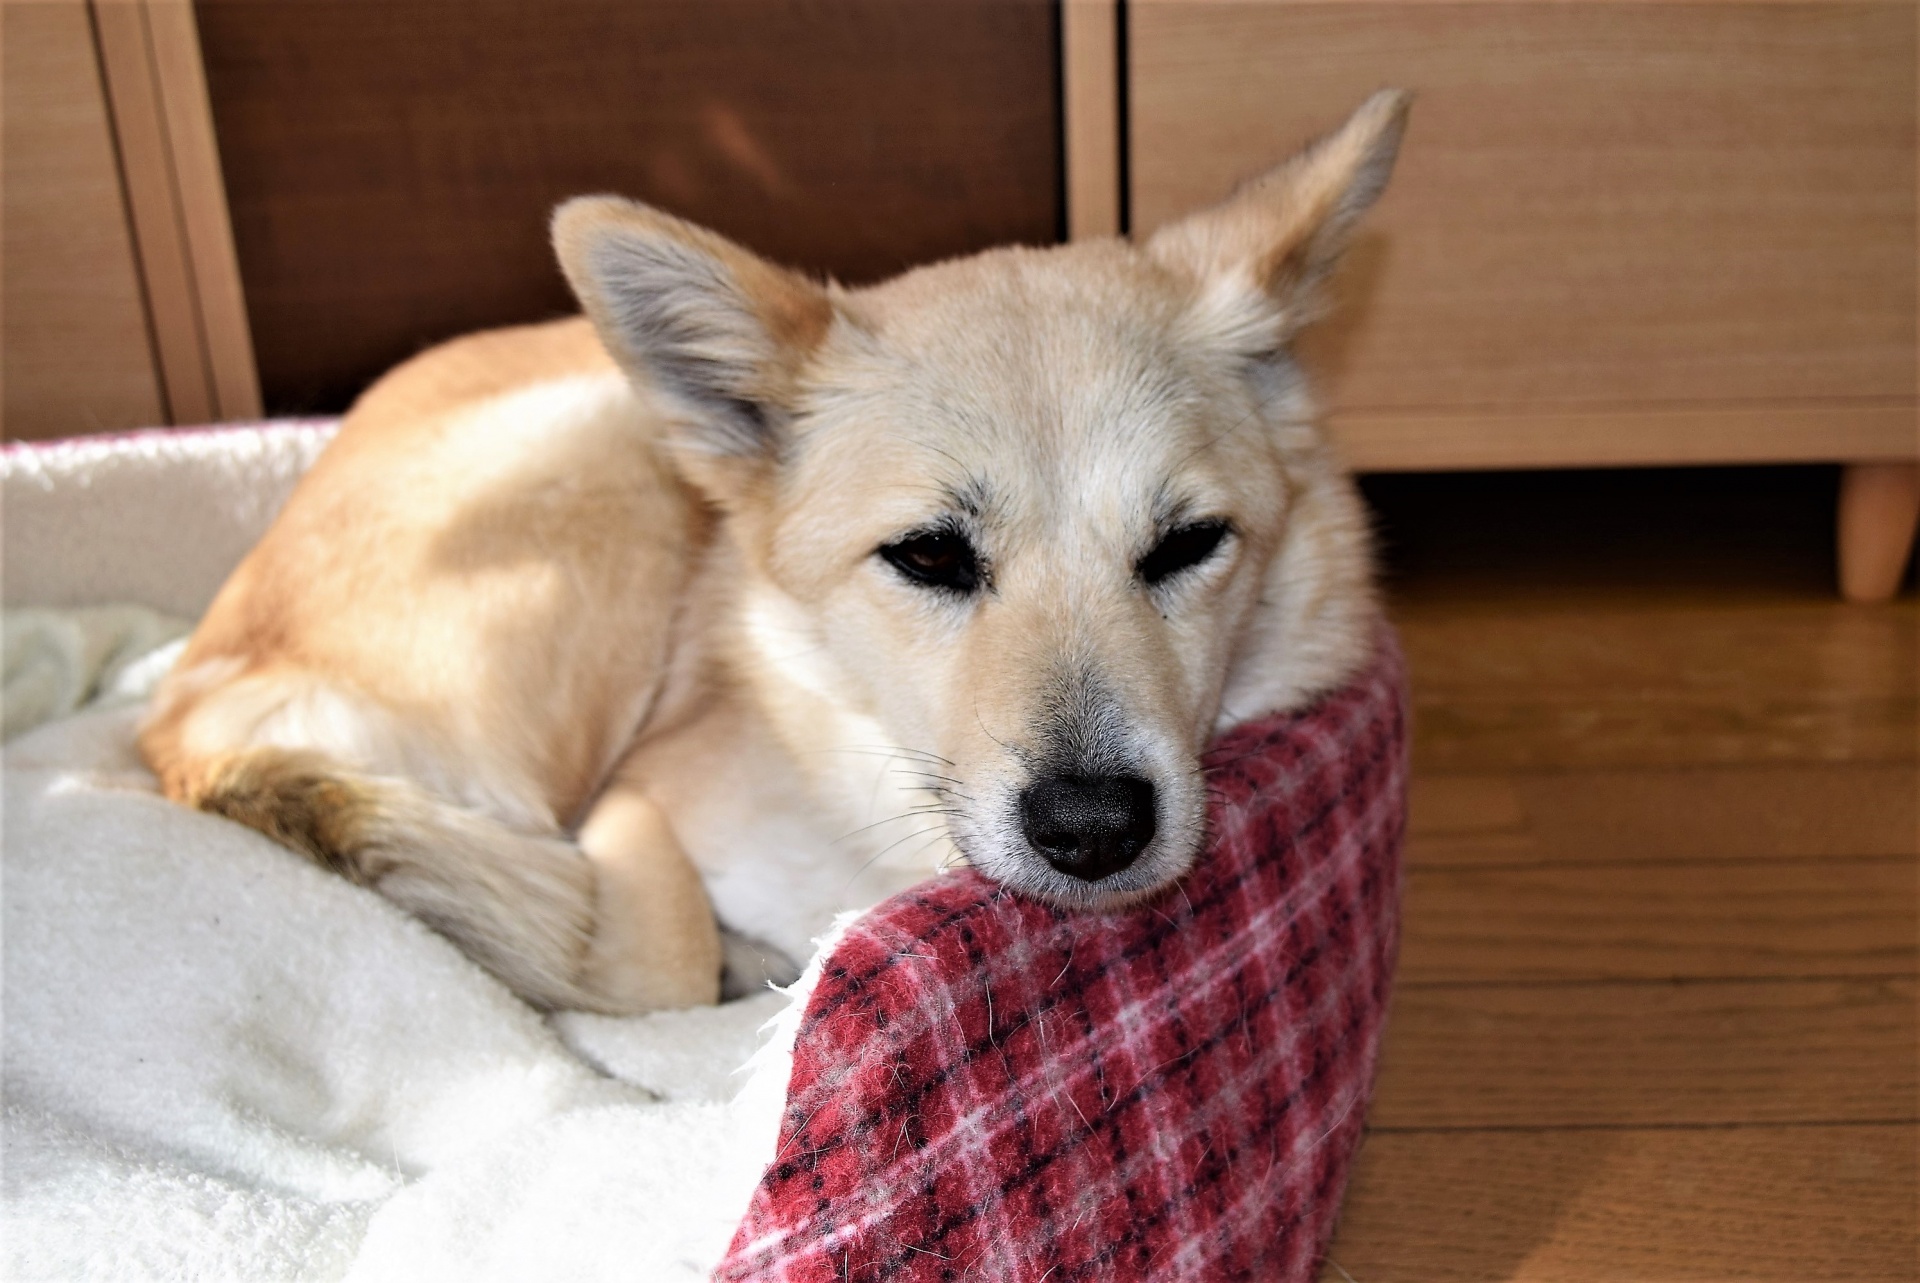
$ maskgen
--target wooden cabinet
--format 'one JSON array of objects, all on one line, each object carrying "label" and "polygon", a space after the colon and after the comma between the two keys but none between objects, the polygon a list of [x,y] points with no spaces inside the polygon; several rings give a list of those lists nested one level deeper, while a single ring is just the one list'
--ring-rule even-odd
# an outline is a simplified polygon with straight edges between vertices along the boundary
[{"label": "wooden cabinet", "polygon": [[260,413],[258,387],[192,14],[188,0],[3,0],[5,91],[4,434],[9,438],[47,438],[163,424],[255,417]]},{"label": "wooden cabinet", "polygon": [[4,263],[4,417],[8,436],[59,436],[155,423],[163,413],[162,393],[154,366],[135,253],[125,216],[110,119],[98,70],[88,6],[81,0],[37,4],[11,0],[0,8],[4,66]]},{"label": "wooden cabinet", "polygon": [[[1377,470],[1833,460],[1910,470],[1916,455],[1916,8],[1910,3],[1669,3],[1382,0],[1130,0],[1119,16],[1121,157],[1112,166],[1116,212],[1136,235],[1214,198],[1336,122],[1375,87],[1400,84],[1419,95],[1397,173],[1340,276],[1341,311],[1302,345],[1335,431],[1356,467]],[[1094,133],[1071,116],[1104,117],[1103,87],[1068,78],[1069,139]],[[1067,0],[1073,32],[1094,31],[1105,4]],[[1099,158],[1068,157],[1083,175],[1103,170]],[[1073,223],[1097,228],[1101,215],[1082,208]]]},{"label": "wooden cabinet", "polygon": [[335,409],[380,368],[453,331],[547,315],[568,305],[544,247],[543,211],[558,196],[599,187],[659,201],[781,257],[857,280],[994,241],[1147,231],[1279,159],[1384,83],[1419,93],[1398,176],[1340,274],[1341,311],[1302,345],[1347,456],[1363,471],[1827,460],[1850,465],[1840,529],[1851,594],[1891,592],[1920,506],[1920,429],[1916,425],[1916,7],[1907,0],[1466,0],[929,0],[906,7],[891,0],[580,0],[550,14],[513,1],[394,0],[374,7],[306,0],[187,0],[0,0],[6,23],[5,433],[43,436],[257,414],[263,374],[271,410]]},{"label": "wooden cabinet", "polygon": [[558,315],[574,307],[547,243],[547,214],[568,196],[605,190],[656,203],[786,263],[855,283],[998,243],[1059,239],[1057,66],[1053,11],[1047,0],[574,0],[198,0],[196,10],[266,403],[279,411],[337,410],[374,376],[426,345],[472,329]]},{"label": "wooden cabinet", "polygon": [[373,377],[427,345],[476,328],[549,318],[574,306],[547,246],[546,215],[565,196],[609,190],[653,201],[794,265],[856,283],[1007,241],[1050,243],[1061,236],[1055,7],[1047,0],[378,0],[0,0],[6,23],[6,435],[41,437],[259,413],[339,411]]},{"label": "wooden cabinet", "polygon": [[1143,0],[1129,8],[1130,207],[1136,233],[1222,194],[1384,83],[1411,86],[1420,97],[1393,185],[1344,273],[1345,307],[1303,352],[1361,466],[1415,467],[1908,456],[1915,452],[1915,11],[1909,3],[1189,3]]}]

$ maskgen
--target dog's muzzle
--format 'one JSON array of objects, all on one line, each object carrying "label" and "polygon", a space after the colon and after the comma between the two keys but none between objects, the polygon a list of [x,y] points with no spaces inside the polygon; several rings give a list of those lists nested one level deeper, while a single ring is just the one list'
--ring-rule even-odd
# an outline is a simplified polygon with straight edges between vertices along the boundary
[{"label": "dog's muzzle", "polygon": [[1077,879],[1093,883],[1130,866],[1153,839],[1157,829],[1155,788],[1149,780],[1131,775],[1061,775],[1045,777],[1024,790],[1018,801],[1025,838],[1055,869]]}]

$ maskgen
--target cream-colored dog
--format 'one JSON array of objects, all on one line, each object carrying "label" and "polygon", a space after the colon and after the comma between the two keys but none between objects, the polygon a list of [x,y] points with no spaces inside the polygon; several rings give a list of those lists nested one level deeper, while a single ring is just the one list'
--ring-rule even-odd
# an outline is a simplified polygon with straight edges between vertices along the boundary
[{"label": "cream-colored dog", "polygon": [[558,255],[588,318],[473,335],[413,359],[374,386],[212,607],[149,715],[141,747],[171,797],[250,825],[412,910],[535,1004],[626,1012],[715,1000],[726,932],[797,962],[834,915],[960,858],[1014,890],[1069,906],[1111,906],[1165,887],[1203,844],[1205,793],[1196,755],[1218,729],[1337,687],[1367,656],[1375,618],[1365,520],[1354,489],[1315,429],[1288,342],[1314,315],[1317,287],[1389,175],[1407,108],[1403,94],[1381,92],[1338,130],[1227,200],[1146,239],[992,251],[853,292],[809,281],[664,213],[610,197],[569,201],[553,220]]}]

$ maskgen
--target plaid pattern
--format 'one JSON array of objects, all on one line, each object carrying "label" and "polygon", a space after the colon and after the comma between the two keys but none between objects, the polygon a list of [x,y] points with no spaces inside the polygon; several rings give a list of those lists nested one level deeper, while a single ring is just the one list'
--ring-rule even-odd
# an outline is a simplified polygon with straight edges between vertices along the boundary
[{"label": "plaid pattern", "polygon": [[880,905],[847,933],[825,966],[800,1028],[778,1151],[715,1278],[728,1281],[987,1280],[997,1283],[1085,1280],[1310,1280],[1326,1248],[1369,1097],[1396,947],[1407,746],[1404,661],[1389,634],[1368,674],[1304,714],[1268,719],[1228,733],[1207,754],[1214,799],[1210,850],[1177,890],[1121,914],[1070,914],[1010,896],[969,870]]}]

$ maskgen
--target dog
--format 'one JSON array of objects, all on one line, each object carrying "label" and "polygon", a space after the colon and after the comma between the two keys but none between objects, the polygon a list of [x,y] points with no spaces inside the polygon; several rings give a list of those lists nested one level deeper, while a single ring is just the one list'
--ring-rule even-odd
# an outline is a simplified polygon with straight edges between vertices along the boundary
[{"label": "dog", "polygon": [[1142,899],[1175,882],[1203,849],[1206,796],[1198,755],[1219,730],[1337,689],[1369,657],[1378,618],[1367,519],[1354,487],[1317,428],[1289,342],[1323,311],[1323,283],[1394,166],[1409,99],[1390,89],[1368,99],[1343,125],[1225,200],[1145,237],[988,251],[856,290],[813,281],[662,211],[608,196],[573,199],[555,212],[552,240],[585,317],[481,333],[424,352],[367,390],[264,538],[227,581],[144,720],[139,747],[171,799],[241,822],[411,910],[535,1006],[630,1013],[717,1001],[724,971],[789,974],[836,915],[961,860],[1015,892],[1093,912]]}]

